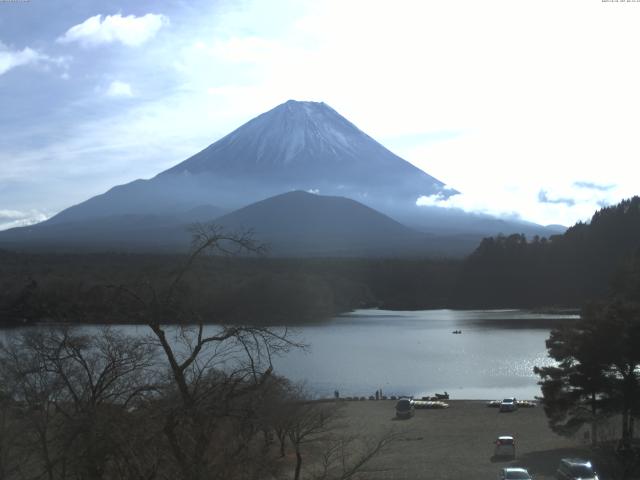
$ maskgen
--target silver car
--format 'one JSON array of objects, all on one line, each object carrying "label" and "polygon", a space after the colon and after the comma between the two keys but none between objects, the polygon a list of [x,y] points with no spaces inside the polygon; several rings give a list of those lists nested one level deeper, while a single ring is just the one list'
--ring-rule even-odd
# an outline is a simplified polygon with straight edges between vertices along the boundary
[{"label": "silver car", "polygon": [[593,466],[590,461],[578,458],[562,458],[556,474],[556,478],[560,480],[598,480],[598,476],[594,470]]},{"label": "silver car", "polygon": [[499,436],[495,442],[494,455],[496,457],[508,457],[515,458],[516,452],[515,440],[513,436],[503,435],[505,436]]},{"label": "silver car", "polygon": [[531,476],[527,470],[523,468],[507,467],[509,468],[503,468],[499,471],[498,478],[500,480],[532,480]]}]

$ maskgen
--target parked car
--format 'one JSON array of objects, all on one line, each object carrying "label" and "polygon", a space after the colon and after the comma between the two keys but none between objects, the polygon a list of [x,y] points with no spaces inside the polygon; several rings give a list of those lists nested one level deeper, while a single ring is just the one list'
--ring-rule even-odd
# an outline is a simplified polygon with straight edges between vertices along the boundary
[{"label": "parked car", "polygon": [[405,419],[410,417],[414,415],[414,407],[410,399],[403,398],[399,400],[396,404],[395,408],[396,410],[396,417]]},{"label": "parked car", "polygon": [[515,440],[513,436],[499,436],[495,442],[494,455],[496,457],[508,457],[515,458],[516,452]]},{"label": "parked car", "polygon": [[523,468],[507,467],[509,468],[503,468],[499,471],[498,480],[532,480],[532,478],[527,470]]},{"label": "parked car", "polygon": [[598,480],[598,477],[590,461],[578,458],[562,458],[560,464],[556,472],[556,478],[560,480]]},{"label": "parked car", "polygon": [[517,408],[517,402],[515,397],[510,397],[502,400],[499,411],[502,412],[512,412],[516,410]]}]

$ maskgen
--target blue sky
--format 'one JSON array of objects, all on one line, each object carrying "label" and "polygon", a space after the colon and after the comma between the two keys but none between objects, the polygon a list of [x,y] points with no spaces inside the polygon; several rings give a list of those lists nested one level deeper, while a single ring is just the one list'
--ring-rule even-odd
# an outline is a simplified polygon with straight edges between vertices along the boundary
[{"label": "blue sky", "polygon": [[285,1],[65,1],[0,2],[0,229],[41,220],[118,184],[152,176],[192,155],[249,119],[289,99],[324,101],[388,148],[463,193],[448,200],[423,197],[420,202],[521,218],[542,223],[570,223],[588,218],[599,207],[638,193],[640,73],[636,60],[640,36],[640,3],[579,0],[522,2],[510,0],[410,1]]}]

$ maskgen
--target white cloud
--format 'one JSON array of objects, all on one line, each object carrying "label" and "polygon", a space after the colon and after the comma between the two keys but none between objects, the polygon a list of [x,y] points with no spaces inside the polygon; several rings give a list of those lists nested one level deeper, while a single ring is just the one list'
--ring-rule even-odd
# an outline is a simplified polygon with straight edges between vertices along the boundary
[{"label": "white cloud", "polygon": [[169,19],[164,15],[150,13],[140,17],[132,15],[124,17],[120,14],[103,16],[99,14],[89,18],[82,23],[72,27],[62,36],[56,40],[61,43],[70,43],[77,42],[86,47],[119,42],[127,46],[139,46],[153,38],[160,29],[169,23]]},{"label": "white cloud", "polygon": [[51,57],[25,46],[22,50],[13,50],[0,42],[0,76],[12,69],[20,66],[40,64],[44,63],[48,64],[52,63],[64,66],[68,63],[68,58],[57,58]]},{"label": "white cloud", "polygon": [[110,97],[132,97],[133,93],[131,87],[128,83],[122,82],[123,81],[113,80],[105,92],[105,94]]},{"label": "white cloud", "polygon": [[20,66],[38,62],[37,61],[42,57],[37,52],[27,47],[20,51],[12,51],[0,44],[0,76],[13,68]]},{"label": "white cloud", "polygon": [[34,210],[25,211],[0,209],[0,230],[5,230],[11,228],[32,225],[44,221],[49,217],[40,211]]},{"label": "white cloud", "polygon": [[0,210],[0,219],[13,219],[22,218],[24,215],[24,213],[20,211],[16,210],[1,209],[3,210]]},{"label": "white cloud", "polygon": [[605,190],[585,188],[578,182],[561,183],[549,181],[540,190],[535,184],[529,185],[499,184],[485,185],[479,184],[466,190],[462,193],[445,199],[441,196],[435,195],[420,197],[415,204],[422,206],[435,206],[444,208],[459,209],[468,212],[487,214],[505,218],[514,218],[536,222],[544,225],[551,224],[573,225],[576,221],[589,221],[595,211],[605,206],[611,205],[634,194],[633,190],[616,185]]}]

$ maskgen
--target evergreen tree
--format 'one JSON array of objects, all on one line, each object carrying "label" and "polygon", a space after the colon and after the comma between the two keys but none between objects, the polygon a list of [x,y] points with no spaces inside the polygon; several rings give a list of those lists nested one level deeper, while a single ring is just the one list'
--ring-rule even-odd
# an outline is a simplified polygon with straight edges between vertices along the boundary
[{"label": "evergreen tree", "polygon": [[542,403],[552,431],[562,435],[573,435],[585,424],[591,425],[591,438],[594,445],[597,440],[597,423],[608,414],[607,406],[609,397],[610,383],[607,373],[608,362],[606,353],[601,347],[598,337],[599,324],[586,323],[553,331],[546,343],[549,356],[557,362],[557,366],[535,367],[533,371],[541,377]]},{"label": "evergreen tree", "polygon": [[559,434],[572,435],[585,424],[591,424],[593,444],[598,441],[597,426],[600,421],[615,414],[620,414],[622,421],[622,442],[626,446],[633,435],[633,418],[640,412],[638,408],[640,371],[640,304],[626,302],[612,301],[605,303],[590,304],[583,309],[581,318],[575,325],[559,330],[553,330],[546,343],[549,356],[557,362],[557,366],[535,367],[534,371],[541,377],[542,403],[551,428]]}]

